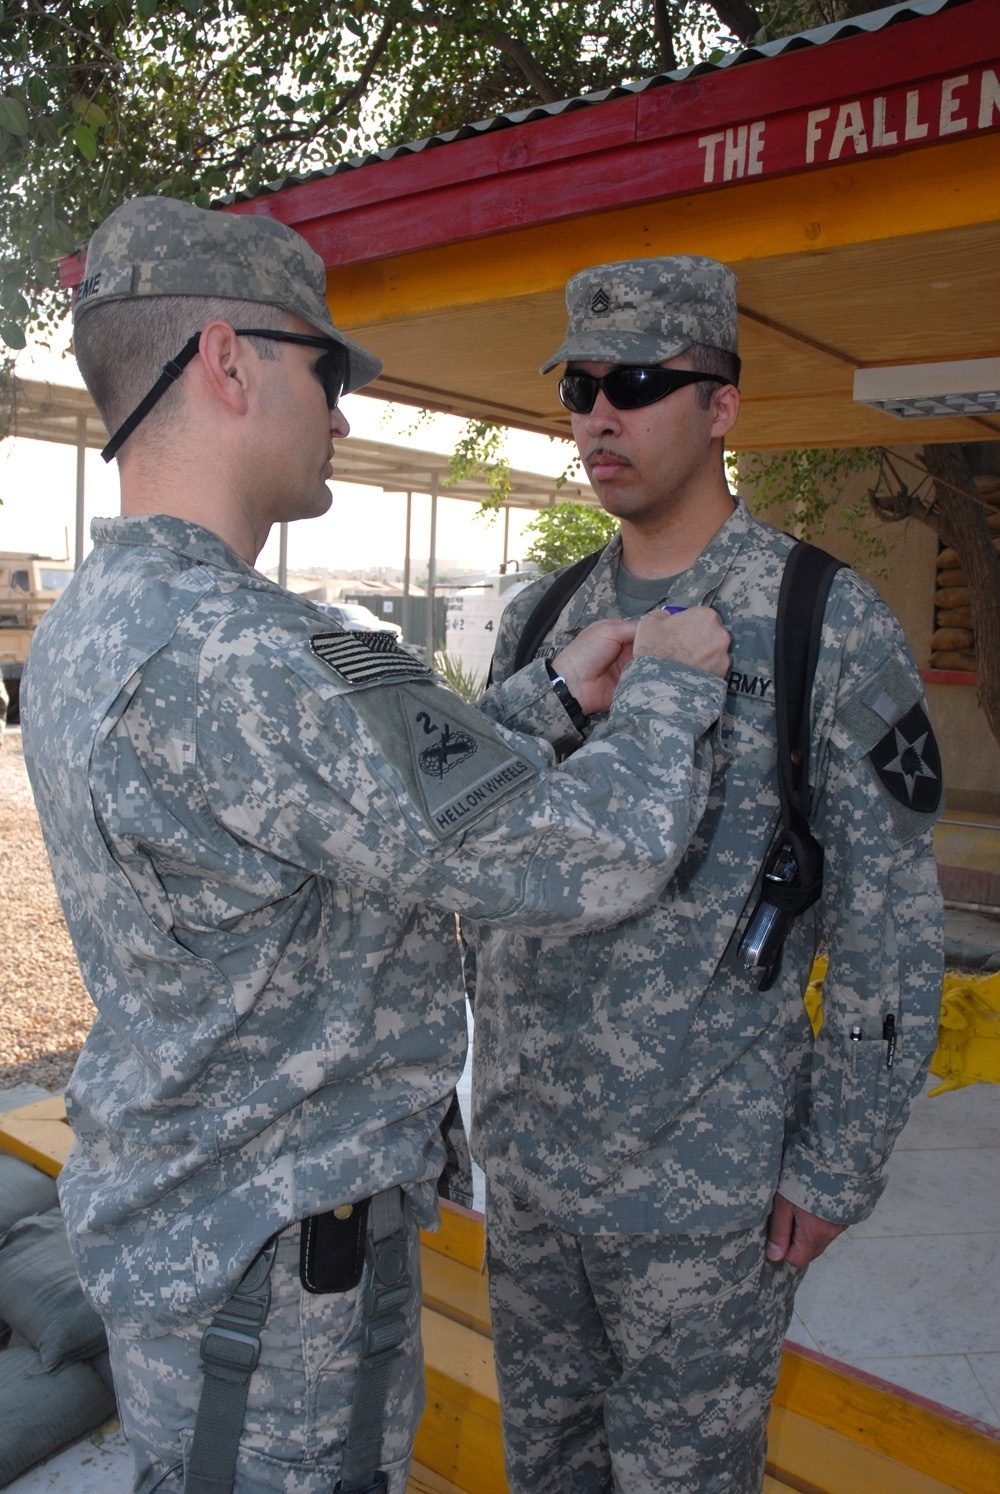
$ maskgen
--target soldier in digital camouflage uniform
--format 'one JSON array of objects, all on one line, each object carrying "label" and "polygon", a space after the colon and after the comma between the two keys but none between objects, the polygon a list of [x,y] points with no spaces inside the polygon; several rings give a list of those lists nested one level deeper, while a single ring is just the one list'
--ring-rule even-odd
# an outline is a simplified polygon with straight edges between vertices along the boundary
[{"label": "soldier in digital camouflage uniform", "polygon": [[[942,976],[941,912],[929,831],[941,801],[940,766],[913,661],[899,627],[873,589],[848,569],[836,575],[826,612],[812,703],[809,779],[814,788],[813,832],[826,851],[822,901],[792,926],[777,982],[766,992],[736,956],[779,825],[773,680],[777,591],[792,539],[755,520],[727,486],[721,455],[739,408],[735,276],[714,260],[680,257],[595,266],[569,281],[567,338],[542,371],[567,363],[560,390],[592,485],[622,528],[560,613],[538,653],[560,650],[593,618],[711,602],[733,636],[726,705],[714,731],[710,801],[668,886],[651,908],[614,928],[586,933],[483,927],[478,942],[472,1148],[486,1171],[491,1300],[508,1469],[513,1494],[668,1491],[672,1494],[747,1494],[762,1487],[766,1421],[796,1284],[809,1261],[843,1228],[868,1216],[884,1184],[884,1166],[934,1045]],[[505,681],[525,621],[556,576],[546,576],[515,596],[500,626],[492,678]],[[819,940],[829,951],[822,1030],[815,1042],[801,999]],[[887,1015],[895,1018],[895,1052],[883,1037]],[[698,382],[670,381],[665,367]]]},{"label": "soldier in digital camouflage uniform", "polygon": [[[232,1488],[221,1427],[243,1385],[231,1440],[236,1491],[402,1490],[421,1399],[416,1224],[434,1224],[444,1122],[467,1043],[453,914],[493,919],[532,932],[599,927],[648,902],[664,885],[708,800],[711,727],[721,707],[729,637],[710,610],[650,626],[609,622],[560,655],[558,696],[542,663],[525,670],[495,709],[502,720],[530,719],[538,740],[504,730],[454,696],[388,634],[350,634],[253,569],[271,524],[326,511],[334,440],[349,431],[337,399],[375,377],[382,365],[332,325],[321,259],[294,232],[264,217],[208,212],[150,197],[124,205],[93,236],[74,315],[77,358],[121,455],[122,517],[95,522],[93,552],[37,631],[25,686],[25,751],[59,894],[97,1015],[66,1095],[77,1142],[60,1178],[61,1201],[83,1286],[108,1328],[123,1423],[136,1456],[135,1490]],[[566,731],[569,712],[611,708],[595,744],[558,770],[547,738]],[[379,1344],[390,1354],[384,1419],[375,1392],[353,1390],[381,1376]],[[197,1427],[203,1332],[213,1411]],[[356,1227],[371,1198],[369,1238]]]}]

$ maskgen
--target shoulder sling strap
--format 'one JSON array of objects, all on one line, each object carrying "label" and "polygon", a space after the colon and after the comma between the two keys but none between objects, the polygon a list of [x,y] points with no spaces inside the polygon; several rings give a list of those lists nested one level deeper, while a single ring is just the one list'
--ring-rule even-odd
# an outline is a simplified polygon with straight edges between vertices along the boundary
[{"label": "shoulder sling strap", "polygon": [[797,911],[802,912],[817,900],[822,886],[822,849],[809,831],[809,791],[807,779],[810,738],[810,698],[820,647],[826,602],[835,573],[845,564],[816,546],[799,541],[789,555],[782,578],[777,607],[775,638],[775,703],[778,750],[778,780],[783,824],[796,856],[803,900]]},{"label": "shoulder sling strap", "polygon": [[[515,673],[531,661],[539,645],[551,629],[565,605],[594,568],[603,553],[603,547],[574,563],[558,574],[552,585],[543,595],[527,619],[518,641],[511,672]],[[493,683],[493,665],[491,660],[486,686]]]},{"label": "shoulder sling strap", "polygon": [[[394,1187],[372,1197],[368,1219],[362,1304],[362,1340],[341,1473],[333,1494],[387,1494],[388,1475],[380,1468],[384,1419],[392,1365],[407,1335],[405,1308],[415,1288],[409,1273],[401,1188]],[[232,1494],[250,1379],[260,1358],[260,1333],[270,1307],[270,1274],[277,1247],[276,1235],[254,1260],[235,1291],[204,1332],[201,1349],[204,1376],[184,1488],[186,1494]]]},{"label": "shoulder sling strap", "polygon": [[810,737],[810,701],[821,639],[826,603],[833,577],[844,563],[817,547],[799,541],[791,551],[784,570],[778,598],[775,633],[775,696],[778,784],[783,832],[765,864],[760,896],[736,951],[744,968],[761,971],[759,990],[769,990],[779,974],[783,943],[793,920],[817,901],[823,886],[823,848],[811,833],[808,776]]},{"label": "shoulder sling strap", "polygon": [[[792,919],[816,903],[822,888],[823,850],[809,829],[808,763],[810,739],[810,698],[819,653],[826,602],[835,573],[845,564],[819,547],[800,541],[791,550],[782,576],[775,623],[775,697],[779,793],[783,834],[776,852],[767,862],[762,896],[740,944],[739,957],[747,967],[762,969],[760,989],[767,989],[777,976],[783,939]],[[527,665],[572,595],[595,566],[603,551],[597,551],[563,571],[528,616],[515,651],[512,673]],[[765,944],[751,939],[763,910]]]}]

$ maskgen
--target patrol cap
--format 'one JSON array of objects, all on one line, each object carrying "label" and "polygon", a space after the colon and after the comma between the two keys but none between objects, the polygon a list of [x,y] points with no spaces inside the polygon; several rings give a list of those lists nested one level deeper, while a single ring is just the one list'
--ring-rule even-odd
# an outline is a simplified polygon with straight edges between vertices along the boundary
[{"label": "patrol cap", "polygon": [[323,262],[302,236],[277,221],[263,216],[208,210],[167,197],[148,196],[131,199],[112,213],[94,233],[88,247],[84,277],[74,301],[74,320],[106,302],[149,296],[184,296],[234,299],[277,306],[303,319],[319,333],[341,343],[350,357],[348,393],[374,380],[382,370],[382,362],[335,327],[325,299],[326,276]]},{"label": "patrol cap", "polygon": [[738,354],[736,294],[737,278],[726,266],[710,258],[695,256],[629,260],[591,267],[572,277],[566,286],[566,299],[569,318],[565,340],[539,372],[546,373],[563,361],[587,361],[653,365],[679,356],[695,342]]}]

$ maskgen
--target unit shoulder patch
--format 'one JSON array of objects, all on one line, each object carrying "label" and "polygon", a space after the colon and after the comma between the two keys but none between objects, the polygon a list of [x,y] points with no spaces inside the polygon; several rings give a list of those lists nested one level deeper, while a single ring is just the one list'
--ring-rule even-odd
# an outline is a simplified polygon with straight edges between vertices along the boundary
[{"label": "unit shoulder patch", "polygon": [[939,806],[942,789],[942,774],[940,753],[930,722],[919,701],[900,719],[892,724],[870,751],[870,761],[882,785],[898,803],[918,814],[934,814]]},{"label": "unit shoulder patch", "polygon": [[415,786],[428,821],[440,838],[454,833],[491,810],[535,775],[535,769],[500,737],[494,735],[484,718],[481,726],[450,712],[447,691],[436,692],[440,698],[421,698],[403,691],[399,702],[415,768]]},{"label": "unit shoulder patch", "polygon": [[400,645],[392,632],[345,631],[315,635],[310,640],[310,647],[315,656],[353,685],[366,685],[412,678],[429,678],[432,672],[421,660]]}]

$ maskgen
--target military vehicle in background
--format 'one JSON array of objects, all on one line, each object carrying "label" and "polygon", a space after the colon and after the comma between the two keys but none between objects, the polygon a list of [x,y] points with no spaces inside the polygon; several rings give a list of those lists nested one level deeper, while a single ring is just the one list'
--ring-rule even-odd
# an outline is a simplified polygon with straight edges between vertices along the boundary
[{"label": "military vehicle in background", "polygon": [[8,697],[7,722],[14,725],[19,719],[19,697],[21,676],[34,629],[68,584],[75,570],[71,561],[21,552],[0,552],[0,673]]}]

